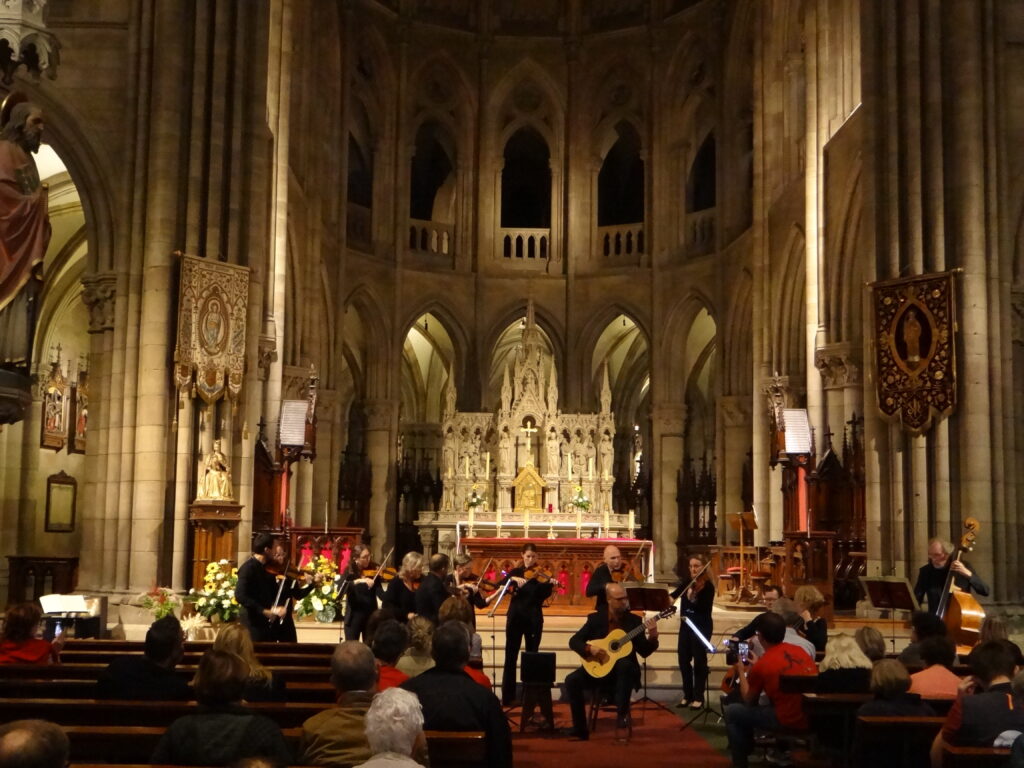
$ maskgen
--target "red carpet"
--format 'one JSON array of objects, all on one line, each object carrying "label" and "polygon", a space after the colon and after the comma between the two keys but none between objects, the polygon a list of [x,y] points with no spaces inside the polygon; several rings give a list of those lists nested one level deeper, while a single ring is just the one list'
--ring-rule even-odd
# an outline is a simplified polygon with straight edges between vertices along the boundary
[{"label": "red carpet", "polygon": [[[627,744],[615,740],[614,718],[610,711],[601,713],[596,730],[587,742],[572,742],[560,735],[549,735],[531,728],[520,735],[518,717],[512,724],[515,768],[614,768],[632,766],[651,768],[686,765],[728,768],[730,760],[714,749],[700,734],[691,729],[680,731],[682,720],[661,707],[646,703],[642,723],[640,705],[636,704],[633,709],[634,725],[632,738]],[[555,727],[568,727],[571,723],[567,702],[554,702]]]}]

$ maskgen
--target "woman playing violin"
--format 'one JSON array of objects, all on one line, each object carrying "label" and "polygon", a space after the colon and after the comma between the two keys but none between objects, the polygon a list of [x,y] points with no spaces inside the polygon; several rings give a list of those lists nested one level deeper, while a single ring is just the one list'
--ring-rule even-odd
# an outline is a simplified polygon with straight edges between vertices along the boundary
[{"label": "woman playing violin", "polygon": [[403,623],[407,622],[412,616],[416,615],[416,600],[415,595],[422,579],[424,559],[422,554],[418,552],[409,552],[403,557],[401,566],[398,573],[398,577],[390,581],[382,599],[382,606],[391,611],[396,619]]},{"label": "woman playing violin", "polygon": [[[313,588],[313,577],[309,574],[301,574],[302,585],[298,585],[299,578],[292,579],[282,573],[288,564],[282,543],[267,533],[260,533],[253,539],[252,556],[238,568],[235,598],[241,607],[240,620],[250,631],[253,641],[296,642],[296,632],[291,613],[292,601],[306,595]],[[279,578],[274,571],[282,574]]]},{"label": "woman playing violin", "polygon": [[344,620],[345,640],[361,640],[368,617],[377,609],[377,598],[383,594],[379,580],[374,578],[375,569],[371,570],[370,550],[363,544],[356,544],[352,549],[350,560],[342,576],[347,599]]},{"label": "woman playing violin", "polygon": [[543,604],[552,594],[554,583],[552,579],[542,582],[539,578],[526,578],[527,571],[537,571],[537,550],[533,543],[525,543],[522,549],[522,564],[509,572],[507,579],[517,585],[510,601],[507,614],[505,655],[502,685],[502,703],[507,706],[514,702],[516,691],[516,666],[521,645],[525,639],[525,647],[528,652],[536,652],[539,648],[543,627]]},{"label": "woman playing violin", "polygon": [[[671,599],[680,599],[680,617],[688,617],[704,637],[710,639],[713,630],[712,611],[715,589],[706,569],[704,558],[692,555],[687,561],[687,575],[670,595]],[[684,622],[680,627],[677,652],[683,683],[683,697],[676,706],[700,709],[703,705],[708,674],[707,648]]]}]

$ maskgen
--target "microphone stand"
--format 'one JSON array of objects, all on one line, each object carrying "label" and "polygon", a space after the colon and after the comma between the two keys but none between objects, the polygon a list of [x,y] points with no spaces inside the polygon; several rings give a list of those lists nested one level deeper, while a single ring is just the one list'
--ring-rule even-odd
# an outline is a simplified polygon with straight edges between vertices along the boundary
[{"label": "microphone stand", "polygon": [[[497,686],[495,638],[495,614],[500,604],[513,582],[511,577],[507,577],[505,582],[494,601],[494,605],[487,614],[492,621],[492,662],[495,666],[494,685]],[[516,706],[514,705],[505,710],[506,717],[511,723],[511,718],[508,713]]]}]

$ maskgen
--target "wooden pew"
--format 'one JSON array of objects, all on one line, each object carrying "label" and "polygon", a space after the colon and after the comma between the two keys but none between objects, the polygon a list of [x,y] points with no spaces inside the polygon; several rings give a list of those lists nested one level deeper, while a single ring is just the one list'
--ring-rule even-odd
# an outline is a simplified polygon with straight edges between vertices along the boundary
[{"label": "wooden pew", "polygon": [[1010,749],[989,747],[959,747],[948,745],[943,745],[943,768],[1001,768],[1008,765],[1010,753]]},{"label": "wooden pew", "polygon": [[485,765],[486,757],[486,741],[484,732],[465,732],[425,731],[429,758],[430,768],[469,768],[473,766]]},{"label": "wooden pew", "polygon": [[930,768],[929,750],[934,739],[945,721],[945,717],[897,717],[861,716],[857,719],[854,742],[854,765],[869,765],[873,768]]},{"label": "wooden pew", "polygon": [[[96,682],[91,679],[0,679],[0,699],[5,698],[82,699],[96,699]],[[335,703],[338,692],[330,682],[324,682],[286,681],[285,700],[295,702],[308,702]]]},{"label": "wooden pew", "polygon": [[[107,667],[108,663],[63,663],[51,665],[0,665],[0,680],[11,679],[87,679],[95,681]],[[286,682],[320,683],[329,681],[330,674],[329,667],[309,666],[268,666],[272,671]],[[195,676],[196,665],[182,665],[175,668],[175,672],[190,680]]]},{"label": "wooden pew", "polygon": [[[319,654],[287,653],[276,652],[257,654],[259,661],[266,666],[315,667],[325,671],[329,670],[331,656]],[[116,651],[69,649],[65,648],[60,655],[61,663],[95,663],[108,664],[116,658],[127,656],[143,657],[142,651]],[[183,666],[196,666],[205,652],[195,651],[186,651],[181,662]]]},{"label": "wooden pew", "polygon": [[[336,647],[335,643],[297,643],[256,642],[253,646],[258,656],[263,653],[281,653],[321,655],[331,656]],[[75,650],[107,651],[114,652],[143,652],[145,642],[111,639],[79,639],[71,638],[65,641],[65,648]],[[186,641],[185,646],[186,652],[192,651],[201,653],[213,648],[213,641]]]}]

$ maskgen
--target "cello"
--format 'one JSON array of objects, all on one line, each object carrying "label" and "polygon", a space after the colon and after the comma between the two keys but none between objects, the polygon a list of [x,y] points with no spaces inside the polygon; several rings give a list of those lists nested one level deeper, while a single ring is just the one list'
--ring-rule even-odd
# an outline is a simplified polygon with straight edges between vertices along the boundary
[{"label": "cello", "polygon": [[981,528],[979,523],[974,517],[967,517],[964,522],[964,532],[957,547],[950,557],[949,570],[936,614],[944,621],[950,636],[956,644],[958,653],[965,654],[979,641],[981,626],[985,618],[985,610],[970,593],[962,590],[955,585],[955,573],[952,567],[953,563],[959,560],[963,552],[972,550],[976,541],[976,532]]}]

